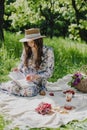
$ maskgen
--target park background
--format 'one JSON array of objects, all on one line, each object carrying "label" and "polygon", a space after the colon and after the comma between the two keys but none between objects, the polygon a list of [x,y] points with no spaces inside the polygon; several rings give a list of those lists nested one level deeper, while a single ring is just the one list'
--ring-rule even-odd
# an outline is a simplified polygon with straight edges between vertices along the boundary
[{"label": "park background", "polygon": [[[9,80],[9,79],[8,75],[12,68],[18,65],[20,58],[22,50],[22,45],[19,41],[23,36],[24,38],[24,30],[27,29],[34,27],[40,28],[41,32],[42,35],[46,35],[46,38],[44,38],[44,44],[53,47],[55,58],[55,64],[53,76],[48,80],[54,82],[66,75],[77,71],[81,71],[87,74],[87,1],[85,0],[32,0],[1,0],[0,3],[0,82],[3,82]],[[78,122],[72,122],[69,124],[57,129],[70,130],[85,130],[86,121]],[[6,124],[2,115],[0,117],[0,130],[4,130],[4,125]]]}]

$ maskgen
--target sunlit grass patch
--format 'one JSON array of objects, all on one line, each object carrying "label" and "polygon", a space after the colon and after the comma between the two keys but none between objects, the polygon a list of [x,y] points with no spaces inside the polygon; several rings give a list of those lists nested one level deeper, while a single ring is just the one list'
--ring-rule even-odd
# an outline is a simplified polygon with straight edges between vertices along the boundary
[{"label": "sunlit grass patch", "polygon": [[9,123],[9,121],[4,119],[4,118],[1,114],[0,117],[0,130],[5,130],[5,128]]}]

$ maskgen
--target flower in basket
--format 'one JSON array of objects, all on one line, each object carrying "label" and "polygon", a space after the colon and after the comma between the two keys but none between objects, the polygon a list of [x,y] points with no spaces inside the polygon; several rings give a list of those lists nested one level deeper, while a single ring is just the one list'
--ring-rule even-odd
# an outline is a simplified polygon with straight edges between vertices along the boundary
[{"label": "flower in basket", "polygon": [[69,86],[74,87],[78,85],[81,81],[83,79],[86,77],[85,75],[79,72],[75,73],[72,77],[72,78],[70,82],[68,82],[68,85],[71,85]]},{"label": "flower in basket", "polygon": [[36,109],[34,110],[40,114],[45,115],[45,114],[49,114],[50,113],[52,108],[51,104],[42,102],[43,103],[40,103]]}]

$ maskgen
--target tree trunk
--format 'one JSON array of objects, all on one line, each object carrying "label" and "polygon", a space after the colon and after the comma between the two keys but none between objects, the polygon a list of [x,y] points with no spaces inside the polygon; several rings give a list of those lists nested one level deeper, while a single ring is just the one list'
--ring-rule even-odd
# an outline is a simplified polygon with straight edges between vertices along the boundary
[{"label": "tree trunk", "polygon": [[4,0],[0,0],[0,45],[1,47],[1,42],[4,41],[4,36],[3,29],[4,17]]},{"label": "tree trunk", "polygon": [[75,11],[76,19],[77,25],[79,25],[79,19],[80,21],[79,16],[79,12],[76,6],[76,4],[75,0],[72,0],[72,5]]}]

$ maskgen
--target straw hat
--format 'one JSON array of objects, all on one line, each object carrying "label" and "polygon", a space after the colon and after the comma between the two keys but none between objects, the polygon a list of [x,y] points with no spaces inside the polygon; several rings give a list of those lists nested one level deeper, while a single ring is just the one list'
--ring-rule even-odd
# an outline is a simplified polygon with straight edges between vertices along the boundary
[{"label": "straw hat", "polygon": [[33,28],[25,30],[25,37],[21,39],[20,38],[20,42],[28,42],[29,40],[33,40],[45,37],[46,36],[41,36],[40,31],[40,29],[38,28]]}]

